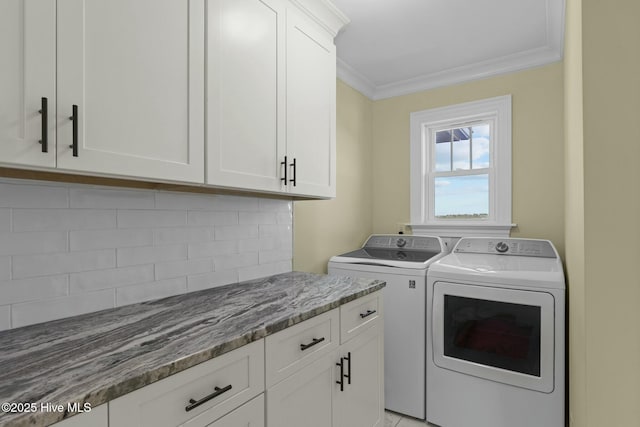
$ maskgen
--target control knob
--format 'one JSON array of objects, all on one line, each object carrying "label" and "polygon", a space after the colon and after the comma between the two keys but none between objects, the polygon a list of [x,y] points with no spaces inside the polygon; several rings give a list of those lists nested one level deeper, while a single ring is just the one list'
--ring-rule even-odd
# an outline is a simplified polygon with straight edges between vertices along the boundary
[{"label": "control knob", "polygon": [[509,249],[509,247],[507,243],[503,242],[498,242],[495,247],[498,252],[501,253],[506,253]]},{"label": "control knob", "polygon": [[397,246],[401,248],[405,246],[407,242],[404,238],[399,238],[396,242]]}]

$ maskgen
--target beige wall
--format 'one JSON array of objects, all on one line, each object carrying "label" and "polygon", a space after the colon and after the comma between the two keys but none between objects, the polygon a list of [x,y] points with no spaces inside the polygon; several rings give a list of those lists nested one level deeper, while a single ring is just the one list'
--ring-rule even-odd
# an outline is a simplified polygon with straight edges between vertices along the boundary
[{"label": "beige wall", "polygon": [[[582,47],[583,110],[584,198],[584,277],[575,284],[576,288],[583,287],[584,296],[571,304],[583,304],[584,316],[572,315],[571,331],[578,351],[584,350],[584,361],[577,361],[570,383],[579,391],[571,398],[576,408],[585,411],[574,425],[592,427],[601,426],[640,427],[640,277],[637,268],[640,258],[640,192],[638,188],[640,181],[640,143],[638,133],[627,131],[636,128],[640,115],[640,3],[636,0],[582,0],[575,3],[581,5]],[[583,268],[579,255],[578,260],[569,264],[570,271]],[[575,72],[569,72],[567,80],[577,77]],[[570,290],[574,290],[574,282],[571,277]]]},{"label": "beige wall", "polygon": [[551,239],[562,254],[564,250],[564,176],[563,67],[560,62],[548,66],[478,81],[377,101],[373,105],[373,229],[375,233],[396,233],[398,223],[410,222],[409,176],[409,116],[411,112],[508,94],[512,94],[513,134],[512,142],[513,160],[512,196],[513,200],[512,221],[518,225],[512,236]]},{"label": "beige wall", "polygon": [[584,173],[583,132],[582,26],[581,17],[581,0],[568,0],[566,4],[565,53],[564,59],[565,69],[565,243],[565,265],[567,285],[569,343],[568,347],[569,373],[569,389],[570,403],[569,408],[570,426],[587,426],[586,394],[585,285],[585,272]]},{"label": "beige wall", "polygon": [[337,197],[329,201],[308,201],[294,202],[294,270],[322,273],[326,271],[326,264],[331,256],[351,250],[362,244],[372,230],[372,185],[371,181],[372,169],[372,102],[361,94],[338,80],[337,90]]}]

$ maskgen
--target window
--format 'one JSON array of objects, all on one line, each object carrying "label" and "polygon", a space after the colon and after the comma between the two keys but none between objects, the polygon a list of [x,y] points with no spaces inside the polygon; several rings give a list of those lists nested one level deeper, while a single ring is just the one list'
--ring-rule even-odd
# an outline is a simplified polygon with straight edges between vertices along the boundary
[{"label": "window", "polygon": [[509,235],[511,224],[511,95],[411,113],[411,226],[416,234],[434,234],[446,237],[459,237],[469,235]]}]

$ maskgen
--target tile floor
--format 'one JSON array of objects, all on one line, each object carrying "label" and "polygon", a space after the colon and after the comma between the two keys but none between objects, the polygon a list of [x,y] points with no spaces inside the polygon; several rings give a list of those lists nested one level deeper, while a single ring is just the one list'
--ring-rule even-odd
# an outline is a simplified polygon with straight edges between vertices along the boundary
[{"label": "tile floor", "polygon": [[389,411],[385,411],[385,422],[384,427],[436,427],[431,424],[410,417],[406,417],[396,413]]}]

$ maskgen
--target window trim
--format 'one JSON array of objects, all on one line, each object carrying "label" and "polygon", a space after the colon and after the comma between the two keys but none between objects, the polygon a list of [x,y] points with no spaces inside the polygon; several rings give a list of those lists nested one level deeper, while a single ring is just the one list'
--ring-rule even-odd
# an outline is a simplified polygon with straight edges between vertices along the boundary
[{"label": "window trim", "polygon": [[[511,95],[497,97],[414,112],[410,116],[410,175],[411,221],[409,225],[415,234],[435,234],[444,237],[481,236],[509,236],[510,230],[516,225],[511,223],[512,198],[511,175],[511,144],[512,128]],[[491,154],[492,166],[489,173],[490,218],[486,220],[438,220],[433,217],[434,189],[433,180],[429,179],[429,162],[433,153],[433,147],[428,146],[429,139],[424,136],[434,128],[441,128],[445,126],[457,127],[462,124],[480,120],[495,121]]]}]

